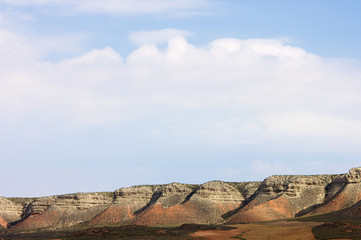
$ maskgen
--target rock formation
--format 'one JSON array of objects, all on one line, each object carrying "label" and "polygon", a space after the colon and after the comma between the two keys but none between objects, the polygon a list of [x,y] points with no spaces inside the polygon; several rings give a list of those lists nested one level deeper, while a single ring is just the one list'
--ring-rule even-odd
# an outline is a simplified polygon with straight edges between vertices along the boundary
[{"label": "rock formation", "polygon": [[75,194],[70,194],[47,197],[38,198],[24,204],[24,209],[22,215],[22,220],[14,225],[15,228],[40,228],[57,226],[58,227],[66,227],[90,220],[100,213],[112,203],[113,197],[102,193],[77,193]]},{"label": "rock formation", "polygon": [[112,193],[79,193],[36,198],[8,198],[0,197],[0,225],[4,227],[19,228],[58,228],[67,227],[78,224],[97,225],[122,224],[153,225],[178,225],[186,223],[212,224],[227,223],[243,223],[265,221],[339,211],[346,215],[353,213],[361,214],[359,210],[361,199],[361,168],[353,168],[347,174],[333,175],[281,175],[268,177],[262,182],[231,182],[213,181],[198,185],[175,183],[160,185],[144,185],[118,189]]},{"label": "rock formation", "polygon": [[3,221],[4,222],[0,223],[2,225],[5,227],[3,224],[17,221],[20,220],[23,212],[23,206],[20,204],[10,200],[3,197],[0,197],[0,216]]},{"label": "rock formation", "polygon": [[346,174],[340,175],[334,179],[332,183],[328,186],[326,198],[324,202],[312,210],[308,215],[327,213],[347,208],[353,205],[361,200],[361,168],[353,168]]}]

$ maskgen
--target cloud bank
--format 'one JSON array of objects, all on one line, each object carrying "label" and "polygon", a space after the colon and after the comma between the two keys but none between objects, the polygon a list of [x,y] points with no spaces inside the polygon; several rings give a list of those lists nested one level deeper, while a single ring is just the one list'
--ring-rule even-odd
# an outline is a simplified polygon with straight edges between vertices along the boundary
[{"label": "cloud bank", "polygon": [[[0,110],[1,122],[7,122],[31,116],[46,122],[52,119],[60,124],[73,127],[86,125],[92,127],[110,123],[142,122],[153,121],[154,128],[166,128],[172,135],[195,139],[202,139],[213,144],[284,144],[285,148],[296,147],[316,148],[321,146],[332,151],[358,151],[361,140],[361,115],[359,110],[361,103],[361,72],[360,63],[341,59],[326,59],[281,41],[273,39],[235,39],[231,38],[217,39],[203,46],[194,46],[182,36],[173,36],[178,32],[185,36],[180,30],[165,29],[157,32],[143,32],[133,33],[130,37],[140,46],[128,56],[124,56],[110,47],[92,50],[83,55],[71,57],[55,63],[42,60],[50,49],[43,49],[44,41],[35,41],[7,30],[1,30],[0,45]],[[161,48],[156,44],[161,42],[168,37],[167,46]],[[140,34],[150,38],[143,44]]]}]

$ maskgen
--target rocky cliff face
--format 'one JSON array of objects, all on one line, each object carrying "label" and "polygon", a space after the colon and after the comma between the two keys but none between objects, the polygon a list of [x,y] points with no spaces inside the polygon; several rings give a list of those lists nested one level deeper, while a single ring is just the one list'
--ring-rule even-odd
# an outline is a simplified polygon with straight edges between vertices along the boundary
[{"label": "rocky cliff face", "polygon": [[272,176],[265,179],[260,186],[257,193],[246,206],[229,218],[229,223],[242,223],[264,221],[285,218],[290,218],[295,216],[302,211],[306,211],[313,206],[317,206],[325,201],[326,193],[326,187],[331,183],[334,176],[330,175],[302,176],[289,176]]},{"label": "rocky cliff face", "polygon": [[317,214],[321,214],[336,211],[347,208],[353,205],[361,200],[361,168],[353,168],[346,174],[340,175],[335,178],[332,183],[328,185],[326,197],[324,202],[318,206],[312,209],[307,215]]},{"label": "rocky cliff face", "polygon": [[[175,183],[165,185],[143,186],[137,186],[129,188],[122,188],[115,191],[115,199],[113,204],[103,212],[92,220],[89,224],[112,224],[121,222],[129,224],[156,225],[173,225],[185,223],[218,223],[224,221],[223,215],[238,208],[245,198],[256,191],[259,184],[251,183],[227,183],[218,181],[214,181],[199,185],[194,185]],[[243,194],[237,187],[244,186],[244,190]]]},{"label": "rocky cliff face", "polygon": [[3,197],[0,197],[0,216],[3,220],[2,224],[0,223],[2,225],[12,222],[20,220],[23,212],[23,206],[19,203],[12,201]]},{"label": "rocky cliff face", "polygon": [[213,181],[198,185],[174,183],[162,185],[137,186],[118,189],[112,193],[78,193],[30,199],[22,198],[8,199],[0,196],[0,225],[16,228],[39,228],[50,227],[55,228],[72,226],[81,223],[91,225],[124,224],[159,225],[177,225],[185,223],[201,223],[205,224],[220,223],[239,223],[265,221],[314,214],[325,213],[348,208],[361,200],[361,168],[353,168],[347,174],[333,175],[291,176],[272,176],[267,178],[262,182],[244,182],[236,183]]},{"label": "rocky cliff face", "polygon": [[94,193],[77,193],[75,194],[69,194],[56,196],[37,198],[23,204],[22,220],[14,225],[15,228],[40,228],[57,226],[58,227],[66,227],[90,220],[103,211],[108,206],[113,202],[113,198],[110,194]]}]

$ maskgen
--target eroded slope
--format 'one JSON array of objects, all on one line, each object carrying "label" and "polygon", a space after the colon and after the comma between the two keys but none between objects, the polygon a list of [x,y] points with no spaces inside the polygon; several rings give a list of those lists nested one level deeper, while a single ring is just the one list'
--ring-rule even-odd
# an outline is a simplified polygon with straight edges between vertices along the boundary
[{"label": "eroded slope", "polygon": [[121,224],[161,226],[180,225],[186,223],[206,224],[258,222],[338,211],[352,206],[361,200],[361,168],[353,168],[347,174],[333,175],[281,175],[268,177],[262,182],[231,182],[213,181],[198,185],[175,183],[160,185],[150,185],[136,186],[118,189],[112,193],[79,193],[37,198],[28,199],[24,198],[9,199],[0,196],[0,225],[5,227],[22,228],[57,228],[73,226],[80,223],[90,225],[104,225]]}]

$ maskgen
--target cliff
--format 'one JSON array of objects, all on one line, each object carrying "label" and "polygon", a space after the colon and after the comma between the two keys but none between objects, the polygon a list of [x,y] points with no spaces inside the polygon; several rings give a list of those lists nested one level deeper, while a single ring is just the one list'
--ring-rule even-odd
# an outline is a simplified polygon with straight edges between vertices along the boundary
[{"label": "cliff", "polygon": [[345,209],[345,214],[350,214],[350,206],[356,213],[361,200],[361,168],[353,168],[347,174],[331,175],[280,175],[268,177],[262,182],[231,182],[213,181],[198,185],[175,183],[160,185],[144,185],[118,189],[113,192],[101,193],[78,193],[36,198],[8,198],[0,197],[0,225],[4,227],[19,228],[63,228],[79,224],[96,225],[123,224],[150,225],[178,225],[186,223],[212,224],[225,223],[243,223],[265,221],[339,211]]}]

